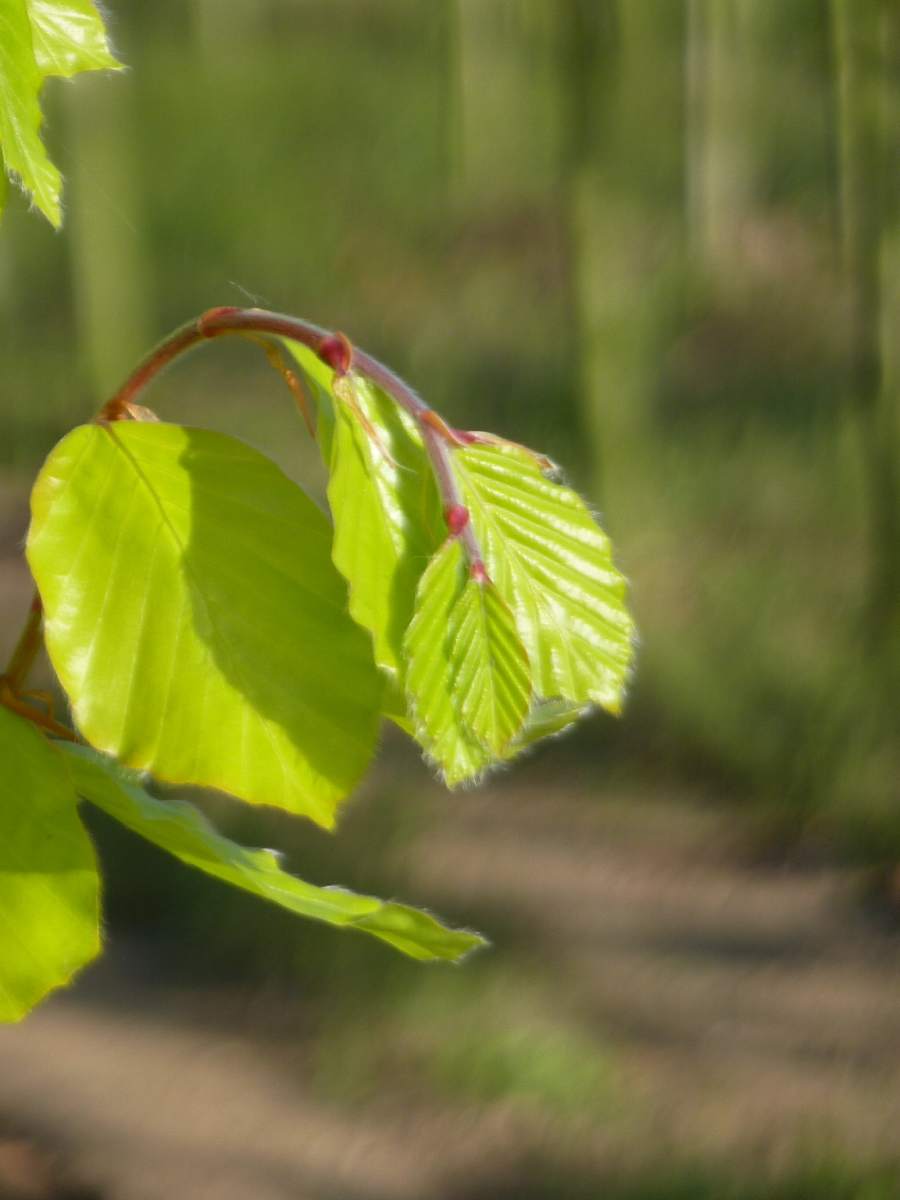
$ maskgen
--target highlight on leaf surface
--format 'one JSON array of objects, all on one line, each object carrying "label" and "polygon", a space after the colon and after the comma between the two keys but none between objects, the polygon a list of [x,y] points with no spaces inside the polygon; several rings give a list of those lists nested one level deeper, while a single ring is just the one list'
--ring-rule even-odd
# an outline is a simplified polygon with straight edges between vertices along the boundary
[{"label": "highlight on leaf surface", "polygon": [[268,459],[231,437],[172,425],[124,422],[77,428],[52,451],[35,484],[27,554],[45,609],[45,638],[50,659],[70,699],[77,727],[95,747],[170,782],[219,788],[254,803],[275,805],[332,827],[338,803],[358,781],[374,753],[382,689],[368,637],[348,616],[346,585],[331,562],[331,525],[317,506]]},{"label": "highlight on leaf surface", "polygon": [[93,848],[77,814],[77,797],[59,752],[29,723],[0,706],[0,760],[5,781],[0,789],[0,1021],[18,1021],[50,991],[66,984],[100,949],[99,906],[99,881]]},{"label": "highlight on leaf surface", "polygon": [[[549,476],[548,460],[525,447],[485,433],[449,446],[446,452],[460,493],[446,511],[459,519],[449,534],[459,536],[470,523],[491,584],[480,585],[466,574],[466,554],[445,543],[449,525],[428,451],[416,421],[387,395],[352,371],[338,376],[308,348],[287,342],[317,395],[335,534],[334,561],[350,586],[351,615],[373,635],[377,663],[390,674],[384,712],[414,735],[451,785],[478,778],[491,764],[508,760],[541,738],[561,731],[597,705],[619,712],[633,657],[634,626],[626,605],[626,582],[613,565],[609,541],[578,494]],[[436,416],[434,428],[450,433]]]},{"label": "highlight on leaf surface", "polygon": [[[415,614],[407,632],[405,642],[407,696],[416,737],[430,758],[441,770],[446,783],[451,786],[478,778],[495,760],[495,753],[468,724],[462,713],[461,697],[456,692],[455,683],[465,669],[460,641],[451,633],[459,624],[458,610],[470,581],[467,564],[458,540],[447,539],[423,573],[418,589]],[[515,720],[515,710],[512,706],[505,716],[509,724]],[[479,651],[478,661],[484,671],[485,655]]]},{"label": "highlight on leaf surface", "polygon": [[370,934],[414,959],[458,961],[486,942],[478,934],[447,928],[426,912],[404,905],[357,894],[339,887],[316,887],[282,870],[275,853],[267,850],[250,850],[219,834],[191,804],[158,800],[143,789],[137,777],[87,747],[63,746],[76,791],[123,825],[192,867],[304,917]]},{"label": "highlight on leaf surface", "polygon": [[[70,77],[83,71],[120,68],[110,51],[102,19],[91,0],[0,0],[0,148],[7,169],[17,175],[23,188],[54,227],[60,224],[61,175],[48,157],[41,135],[42,117],[38,96],[45,78],[52,75]],[[5,190],[0,187],[0,212]]]},{"label": "highlight on leaf surface", "polygon": [[305,348],[286,341],[315,391],[318,405],[321,452],[329,473],[328,498],[334,524],[333,561],[348,583],[351,616],[372,635],[376,662],[401,686],[403,670],[403,638],[412,616],[418,583],[427,562],[446,534],[440,499],[419,431],[410,417],[378,387],[353,372],[335,381],[334,373]]},{"label": "highlight on leaf surface", "polygon": [[515,445],[498,443],[489,445],[475,444],[453,451],[454,466],[492,580],[511,610],[530,661],[537,697],[567,700],[576,705],[596,704],[618,714],[631,669],[635,628],[626,603],[626,581],[613,564],[610,543],[578,493],[546,477],[534,455]]}]

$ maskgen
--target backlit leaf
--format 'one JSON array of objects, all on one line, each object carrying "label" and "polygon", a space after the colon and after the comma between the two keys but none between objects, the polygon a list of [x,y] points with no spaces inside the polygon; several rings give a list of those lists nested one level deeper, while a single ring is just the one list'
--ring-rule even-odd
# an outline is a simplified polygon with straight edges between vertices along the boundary
[{"label": "backlit leaf", "polygon": [[418,434],[411,420],[391,399],[358,377],[347,377],[338,385],[328,498],[335,526],[334,561],[349,584],[351,614],[373,634],[376,659],[382,666],[395,671],[401,665],[403,636],[412,616],[417,586],[425,566],[446,532],[436,485]]},{"label": "backlit leaf", "polygon": [[316,439],[326,468],[330,467],[332,437],[334,422],[334,399],[332,388],[335,372],[309,347],[285,337],[282,342],[300,369],[300,381],[307,400],[314,412],[316,423]]},{"label": "backlit leaf", "polygon": [[512,614],[492,583],[468,578],[450,616],[447,633],[450,643],[450,683],[456,697],[460,717],[467,729],[495,755],[502,753],[522,727],[529,710],[532,692],[531,675],[527,654],[519,638]]},{"label": "backlit leaf", "polygon": [[218,833],[191,804],[159,801],[141,787],[138,779],[86,747],[65,746],[76,790],[125,826],[195,868],[300,915],[341,927],[369,933],[415,959],[457,961],[485,942],[479,935],[465,931],[448,929],[427,913],[404,905],[357,894],[338,887],[316,887],[282,870],[273,851],[246,849]]},{"label": "backlit leaf", "polygon": [[77,798],[59,752],[28,722],[0,707],[0,908],[0,1021],[17,1021],[50,991],[63,985],[99,952],[99,883],[93,849],[77,815]]},{"label": "backlit leaf", "polygon": [[323,459],[329,471],[328,499],[335,528],[333,554],[335,565],[349,583],[351,615],[373,636],[376,661],[401,685],[403,636],[412,617],[418,581],[432,555],[447,532],[434,478],[414,421],[389,397],[363,377],[352,374],[339,379],[305,347],[287,342],[317,398]]},{"label": "backlit leaf", "polygon": [[45,634],[49,655],[72,704],[77,726],[93,745],[134,768],[150,770],[167,781],[220,788],[253,803],[273,804],[332,826],[337,805],[368,765],[375,743],[381,688],[368,639],[347,614],[346,586],[331,563],[331,526],[319,509],[265,457],[227,436],[170,425],[126,423],[78,428],[53,450],[34,487],[28,557],[45,606]]},{"label": "backlit leaf", "polygon": [[467,725],[461,714],[460,697],[455,690],[455,681],[465,667],[459,656],[459,639],[453,636],[454,614],[463,599],[469,582],[467,566],[458,540],[447,540],[434,557],[422,577],[418,591],[415,614],[406,635],[405,650],[407,661],[406,682],[410,713],[414,723],[416,736],[430,758],[441,770],[448,786],[475,779],[490,766],[495,756]]},{"label": "backlit leaf", "polygon": [[91,0],[26,0],[31,21],[34,53],[41,75],[70,77],[80,72],[101,69],[118,69],[122,66],[111,53],[102,18]]},{"label": "backlit leaf", "polygon": [[523,726],[504,754],[504,758],[512,758],[541,740],[559,735],[587,716],[591,711],[591,705],[579,705],[562,699],[540,700],[533,708]]},{"label": "backlit leaf", "polygon": [[634,625],[626,605],[626,582],[613,565],[609,541],[577,493],[545,477],[533,455],[512,445],[475,445],[454,451],[454,464],[490,576],[512,612],[531,664],[537,696],[566,699],[577,705],[595,703],[613,712],[619,712],[633,657]]},{"label": "backlit leaf", "polygon": [[60,200],[61,180],[59,172],[49,159],[40,136],[42,118],[38,97],[42,81],[42,75],[35,58],[32,30],[26,0],[0,0],[0,140],[7,168],[17,174],[25,190],[31,194],[35,203],[55,227],[61,220]]},{"label": "backlit leaf", "polygon": [[[60,202],[61,176],[47,155],[40,133],[42,118],[38,97],[44,78],[51,75],[70,76],[88,70],[120,67],[110,52],[102,20],[90,0],[0,0],[0,143],[7,168],[16,174],[50,222],[58,227],[61,217]],[[0,189],[0,210],[4,191]]]}]

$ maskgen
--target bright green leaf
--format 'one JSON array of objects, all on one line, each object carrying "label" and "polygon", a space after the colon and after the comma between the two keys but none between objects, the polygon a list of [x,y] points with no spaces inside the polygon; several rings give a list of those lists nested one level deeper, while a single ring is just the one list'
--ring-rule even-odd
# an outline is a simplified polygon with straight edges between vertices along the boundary
[{"label": "bright green leaf", "polygon": [[403,639],[413,613],[417,586],[426,565],[447,532],[430,464],[415,425],[382,390],[356,375],[335,389],[335,372],[307,347],[286,339],[285,344],[301,368],[306,386],[317,404],[317,434],[323,460],[329,472],[328,496],[335,527],[334,562],[349,583],[351,615],[373,635],[375,658],[387,675],[382,713],[413,736],[415,728],[406,711],[403,682]]},{"label": "bright green leaf", "polygon": [[43,77],[36,61],[31,24],[26,0],[0,0],[0,140],[7,168],[18,175],[26,191],[30,192],[36,204],[54,226],[59,226],[61,218],[60,201],[61,177],[47,155],[40,134],[42,118],[38,97]]},{"label": "bright green leaf", "polygon": [[592,706],[575,704],[561,699],[540,700],[529,714],[525,723],[510,746],[505,757],[513,757],[535,743],[545,738],[558,735],[589,714]]},{"label": "bright green leaf", "polygon": [[376,660],[384,667],[395,671],[401,666],[403,637],[412,615],[418,583],[430,557],[447,533],[436,485],[417,430],[408,416],[390,398],[357,376],[342,379],[336,390],[335,426],[332,446],[328,497],[335,526],[334,561],[350,587],[350,606],[352,617],[373,634]]},{"label": "bright green leaf", "polygon": [[490,576],[512,611],[531,664],[536,694],[545,698],[560,698],[579,704],[596,703],[612,712],[619,712],[633,657],[634,626],[626,604],[626,582],[613,565],[609,541],[577,493],[545,477],[533,455],[513,445],[475,445],[454,452],[454,464]]},{"label": "bright green leaf", "polygon": [[340,888],[313,886],[282,870],[273,851],[249,850],[220,835],[190,804],[161,801],[149,795],[136,778],[85,747],[65,746],[77,792],[124,825],[191,866],[300,915],[337,926],[368,932],[415,959],[457,961],[485,942],[478,934],[445,928],[429,914],[400,904],[359,895]]},{"label": "bright green leaf", "polygon": [[311,348],[286,338],[281,341],[301,369],[302,384],[308,399],[314,403],[316,422],[316,438],[324,464],[329,469],[331,461],[331,447],[334,422],[334,398],[332,390],[335,372]]},{"label": "bright green leaf", "polygon": [[78,428],[53,450],[34,487],[28,557],[45,606],[45,637],[51,660],[72,703],[76,723],[90,743],[134,768],[150,770],[167,781],[220,788],[251,802],[273,804],[332,826],[337,804],[363,773],[374,751],[382,686],[367,637],[346,614],[346,586],[331,563],[331,527],[322,512],[264,456],[227,436],[170,425],[127,422]]},{"label": "bright green leaf", "polygon": [[18,1021],[51,990],[64,985],[99,952],[99,883],[93,849],[77,815],[77,798],[57,750],[28,722],[0,707],[0,769],[4,781],[0,788],[0,1021]]},{"label": "bright green leaf", "polygon": [[450,644],[450,684],[457,701],[459,715],[466,728],[496,756],[502,753],[522,727],[528,713],[532,696],[531,673],[527,654],[519,638],[512,614],[492,583],[469,577],[451,613],[447,633]]},{"label": "bright green leaf", "polygon": [[455,681],[464,667],[458,656],[459,641],[450,634],[454,614],[466,592],[469,574],[458,540],[447,540],[434,557],[422,577],[418,591],[415,614],[406,635],[405,650],[407,661],[406,681],[410,712],[415,725],[416,736],[430,758],[441,770],[448,786],[475,779],[491,765],[494,755],[467,726],[461,715],[458,695],[455,691]]},{"label": "bright green leaf", "polygon": [[372,636],[377,660],[398,686],[402,684],[403,638],[413,614],[415,591],[425,567],[447,532],[434,478],[416,423],[373,383],[355,374],[339,379],[308,347],[286,341],[317,401],[319,445],[329,476],[328,500],[335,525],[334,563],[350,586],[350,613]]},{"label": "bright green leaf", "polygon": [[[61,220],[60,200],[61,176],[47,155],[40,133],[42,118],[38,97],[44,78],[51,75],[70,76],[85,71],[120,67],[109,50],[102,19],[90,0],[0,0],[0,143],[7,168],[18,175],[24,188],[55,227]],[[0,211],[6,181],[0,191]]]},{"label": "bright green leaf", "polygon": [[440,499],[416,424],[383,391],[356,374],[338,379],[308,348],[286,341],[318,402],[320,446],[329,475],[328,497],[335,528],[333,558],[350,589],[350,611],[355,620],[373,635],[376,661],[401,685],[404,633],[412,617],[418,583],[428,561],[446,534]]},{"label": "bright green leaf", "polygon": [[34,53],[38,68],[42,75],[70,77],[85,70],[120,69],[121,65],[111,54],[103,20],[91,0],[26,0],[31,23]]}]

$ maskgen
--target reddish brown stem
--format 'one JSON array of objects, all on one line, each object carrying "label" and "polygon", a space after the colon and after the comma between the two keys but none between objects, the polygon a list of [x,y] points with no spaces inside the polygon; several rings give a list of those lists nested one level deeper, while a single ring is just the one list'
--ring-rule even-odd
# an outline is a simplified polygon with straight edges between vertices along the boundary
[{"label": "reddish brown stem", "polygon": [[35,590],[26,622],[6,669],[1,677],[14,692],[21,691],[42,644],[42,628],[43,610],[39,594]]},{"label": "reddish brown stem", "polygon": [[[452,429],[400,377],[369,354],[352,346],[343,333],[332,333],[299,318],[260,309],[221,307],[212,309],[175,331],[149,354],[98,413],[97,421],[154,420],[154,415],[138,403],[138,397],[153,380],[178,357],[205,342],[221,336],[245,334],[262,343],[267,355],[288,383],[309,426],[312,420],[296,375],[282,361],[276,347],[268,345],[260,335],[290,339],[306,346],[340,375],[349,375],[353,370],[378,385],[417,422],[446,513],[456,514],[452,522],[448,519],[450,536],[460,538],[473,578],[483,583],[487,578],[481,548],[466,510],[453,466],[451,448],[467,445],[476,438]],[[42,643],[42,604],[36,592],[24,629],[5,673],[0,676],[0,703],[56,737],[75,742],[81,741],[75,732],[29,704],[22,694],[26,678]]]},{"label": "reddish brown stem", "polygon": [[[221,307],[212,309],[177,330],[144,360],[100,412],[98,421],[116,421],[132,415],[137,397],[148,384],[176,358],[207,340],[233,334],[268,335],[293,340],[309,348],[325,363],[345,376],[354,371],[378,385],[418,423],[445,509],[463,504],[449,449],[467,444],[468,439],[453,429],[436,413],[395,373],[366,352],[352,346],[344,334],[331,332],[299,318],[266,310]],[[470,523],[458,532],[471,568],[484,562],[476,534]]]},{"label": "reddish brown stem", "polygon": [[5,671],[0,677],[0,705],[16,713],[55,737],[74,742],[81,740],[73,731],[55,720],[50,711],[44,713],[27,701],[24,684],[43,643],[42,619],[43,611],[39,594],[35,590],[25,625]]},{"label": "reddish brown stem", "polygon": [[20,716],[34,724],[52,736],[69,742],[78,743],[82,741],[74,731],[57,721],[51,716],[39,710],[19,696],[15,694],[4,677],[0,677],[0,704]]}]

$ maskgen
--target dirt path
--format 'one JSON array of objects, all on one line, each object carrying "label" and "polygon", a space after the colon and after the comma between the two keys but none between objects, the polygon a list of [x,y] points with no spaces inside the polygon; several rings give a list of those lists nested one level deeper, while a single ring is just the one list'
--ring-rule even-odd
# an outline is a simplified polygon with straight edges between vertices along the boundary
[{"label": "dirt path", "polygon": [[552,802],[537,790],[503,798],[489,808],[471,799],[454,815],[454,832],[444,831],[420,848],[422,876],[452,878],[461,893],[507,905],[541,931],[549,966],[590,1020],[610,1031],[629,1080],[647,1099],[647,1127],[655,1137],[676,1146],[750,1156],[788,1154],[800,1144],[862,1157],[900,1151],[900,941],[877,930],[859,911],[859,877],[838,868],[763,868],[747,865],[735,851],[735,815],[626,798],[599,805],[584,796]]},{"label": "dirt path", "polygon": [[[602,1120],[583,1138],[586,1155],[632,1155],[648,1144],[683,1154],[779,1165],[803,1147],[865,1158],[896,1153],[900,1115],[900,949],[863,920],[854,903],[855,882],[846,871],[749,868],[732,852],[734,816],[631,797],[550,796],[538,787],[524,792],[509,781],[491,793],[432,803],[440,814],[414,846],[418,885],[452,912],[455,903],[480,912],[487,929],[506,915],[534,929],[533,958],[546,986],[558,981],[561,1001],[585,1023],[608,1033],[635,1120],[604,1132]],[[500,1105],[475,1114],[463,1104],[437,1103],[418,1112],[346,1112],[324,1103],[292,1058],[290,1070],[256,1048],[248,1033],[252,1022],[208,1029],[189,1018],[178,993],[157,986],[149,1002],[126,947],[117,947],[99,974],[48,1004],[20,1027],[0,1031],[0,1108],[61,1151],[74,1173],[119,1200],[160,1200],[174,1196],[309,1200],[434,1200],[449,1195],[447,1180],[517,1155],[534,1130]]]}]

